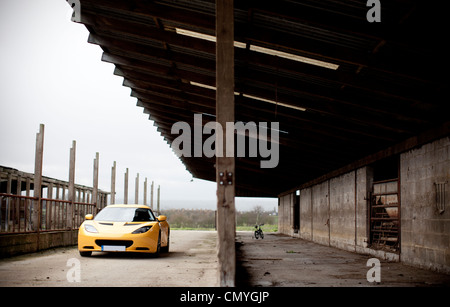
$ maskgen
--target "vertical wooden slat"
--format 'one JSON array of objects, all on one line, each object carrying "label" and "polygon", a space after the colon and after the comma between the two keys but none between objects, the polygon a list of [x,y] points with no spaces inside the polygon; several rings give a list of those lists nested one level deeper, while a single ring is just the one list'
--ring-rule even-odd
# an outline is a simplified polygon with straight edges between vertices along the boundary
[{"label": "vertical wooden slat", "polygon": [[[217,211],[218,252],[219,270],[219,282],[220,286],[235,286],[235,271],[236,265],[235,246],[235,160],[233,156],[226,155],[227,151],[224,144],[216,143],[216,150]],[[224,136],[227,136],[227,122],[231,123],[235,123],[234,88],[234,5],[233,0],[216,0],[216,7],[216,117],[218,124],[222,126]]]},{"label": "vertical wooden slat", "polygon": [[75,172],[76,150],[76,142],[77,141],[73,140],[72,147],[70,150],[70,154],[69,175],[68,198],[68,199],[71,203],[66,206],[67,209],[66,214],[67,222],[67,226],[69,229],[73,229],[73,211],[74,213],[73,203],[75,200]]},{"label": "vertical wooden slat", "polygon": [[159,215],[160,213],[160,187],[158,184],[157,195],[157,211]]},{"label": "vertical wooden slat", "polygon": [[[47,210],[46,214],[47,220],[47,229],[52,229],[52,224],[53,220],[52,218],[54,203],[53,201],[47,201]],[[53,199],[53,184],[51,181],[48,186],[47,194],[47,198],[49,199]]]},{"label": "vertical wooden slat", "polygon": [[110,202],[111,204],[115,204],[115,193],[116,175],[116,161],[114,161],[113,164],[111,172],[111,195]]},{"label": "vertical wooden slat", "polygon": [[97,206],[98,198],[98,187],[99,167],[99,154],[100,153],[96,152],[96,156],[94,160],[93,180],[93,186],[91,203],[95,204],[95,206]]},{"label": "vertical wooden slat", "polygon": [[153,207],[155,206],[153,206],[154,202],[153,204],[154,194],[154,182],[153,180],[151,184],[150,199],[150,206],[153,211]]},{"label": "vertical wooden slat", "polygon": [[[16,205],[15,217],[17,221],[18,230],[19,232],[21,231],[20,212],[21,203],[24,202],[20,199],[18,199],[17,198],[15,206]],[[19,175],[18,174],[17,181],[17,185],[16,194],[20,196],[21,194],[22,177]]]},{"label": "vertical wooden slat", "polygon": [[147,178],[146,176],[144,182],[143,197],[143,204],[146,205],[147,205]]},{"label": "vertical wooden slat", "polygon": [[36,134],[36,142],[35,161],[34,184],[34,195],[38,200],[34,202],[31,211],[32,229],[39,232],[40,212],[40,205],[42,194],[41,196],[42,176],[43,152],[44,130],[44,124],[40,124],[39,133]]},{"label": "vertical wooden slat", "polygon": [[139,200],[139,174],[138,172],[135,180],[135,204],[138,204]]},{"label": "vertical wooden slat", "polygon": [[[11,223],[11,204],[12,204],[14,200],[12,198],[8,197],[6,201],[6,215],[5,222],[6,232],[12,231],[10,226],[14,227],[14,223]],[[7,185],[6,192],[7,194],[11,194],[12,192],[12,173],[9,173],[7,179]]]},{"label": "vertical wooden slat", "polygon": [[[28,198],[25,202],[24,213],[25,225],[25,229],[26,231],[30,231],[31,229],[31,217],[30,217],[28,208],[32,207],[31,206],[30,204],[31,200],[29,199]],[[26,181],[26,196],[29,197],[30,195],[31,185],[31,181],[30,177],[27,176]]]},{"label": "vertical wooden slat", "polygon": [[128,175],[129,171],[127,167],[126,169],[124,181],[124,204],[127,204],[128,202]]}]

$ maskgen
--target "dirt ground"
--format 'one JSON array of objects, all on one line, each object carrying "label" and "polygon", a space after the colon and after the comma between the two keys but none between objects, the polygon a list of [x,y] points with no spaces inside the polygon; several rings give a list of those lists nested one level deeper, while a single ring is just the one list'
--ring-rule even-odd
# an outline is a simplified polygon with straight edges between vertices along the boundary
[{"label": "dirt ground", "polygon": [[290,287],[374,287],[386,286],[407,287],[428,287],[439,286],[450,287],[450,275],[442,274],[416,268],[399,263],[380,261],[380,282],[374,281],[370,283],[367,279],[367,272],[374,267],[366,264],[372,256],[353,253],[280,234],[266,233],[264,239],[254,239],[251,232],[237,232],[237,286]]},{"label": "dirt ground", "polygon": [[159,258],[146,257],[141,254],[113,253],[95,253],[90,257],[80,257],[76,247],[54,249],[37,253],[8,258],[0,260],[0,286],[50,286],[65,287],[80,286],[84,287],[95,286],[103,287],[120,286],[140,286],[173,287],[197,286],[204,287],[217,286],[217,267],[216,244],[217,234],[213,231],[181,231],[171,230],[170,252],[161,254]]}]

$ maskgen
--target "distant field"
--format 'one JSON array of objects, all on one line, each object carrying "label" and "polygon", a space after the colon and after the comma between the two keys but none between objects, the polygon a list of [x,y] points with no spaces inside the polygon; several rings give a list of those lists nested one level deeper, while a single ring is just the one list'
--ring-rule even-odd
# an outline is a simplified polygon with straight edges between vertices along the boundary
[{"label": "distant field", "polygon": [[[172,230],[194,230],[211,231],[215,231],[215,229],[213,228],[205,228],[197,227],[199,228],[191,227],[171,227]],[[278,230],[278,225],[264,225],[260,228],[262,228],[263,232],[277,232]],[[256,227],[252,226],[237,226],[236,229],[238,231],[254,231]]]},{"label": "distant field", "polygon": [[[161,213],[166,215],[171,229],[175,230],[215,230],[216,216],[216,212],[212,210],[194,209],[168,209]],[[261,207],[255,207],[254,211],[236,212],[236,231],[254,231],[255,224],[264,224],[261,229],[265,232],[277,232],[278,228],[278,217],[274,211],[270,212],[263,211]]]},{"label": "distant field", "polygon": [[[278,230],[278,225],[266,224],[268,225],[264,225],[260,228],[264,231],[262,232],[277,232]],[[239,226],[235,229],[238,231],[254,231],[255,229],[255,227],[253,226]]]}]

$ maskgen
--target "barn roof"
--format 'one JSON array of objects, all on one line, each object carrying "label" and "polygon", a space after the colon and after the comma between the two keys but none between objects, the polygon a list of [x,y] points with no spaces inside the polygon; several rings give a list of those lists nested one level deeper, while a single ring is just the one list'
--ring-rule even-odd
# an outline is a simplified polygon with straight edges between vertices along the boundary
[{"label": "barn roof", "polygon": [[[366,1],[346,0],[284,0],[270,1],[249,0],[235,2],[235,119],[244,123],[279,122],[279,165],[275,168],[260,169],[260,158],[236,157],[236,196],[274,197],[280,193],[420,134],[448,123],[448,112],[443,109],[448,102],[448,56],[446,52],[445,10],[424,1],[398,0],[383,1],[381,5],[381,22],[368,23]],[[184,121],[193,125],[194,114],[202,114],[203,123],[215,120],[215,0],[163,0],[159,1],[137,0],[81,0],[81,21],[90,32],[88,41],[103,48],[102,60],[115,64],[114,74],[124,77],[123,85],[131,88],[131,94],[153,121],[162,137],[170,144],[178,135],[170,134],[174,122]],[[180,157],[190,174],[197,178],[215,181],[215,157]]]}]

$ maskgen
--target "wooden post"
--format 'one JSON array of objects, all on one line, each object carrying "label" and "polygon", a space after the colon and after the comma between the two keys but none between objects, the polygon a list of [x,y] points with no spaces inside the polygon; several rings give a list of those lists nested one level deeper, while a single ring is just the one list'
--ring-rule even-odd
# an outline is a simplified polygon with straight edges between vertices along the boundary
[{"label": "wooden post", "polygon": [[114,161],[111,172],[111,197],[110,202],[111,204],[115,204],[115,196],[116,172],[116,161]]},{"label": "wooden post", "polygon": [[[10,221],[11,217],[11,206],[10,201],[6,201],[6,207],[5,230],[6,232],[10,231],[10,225],[12,228],[13,224],[13,221]],[[8,173],[7,180],[7,185],[6,192],[7,194],[11,194],[12,190],[12,173]]]},{"label": "wooden post", "polygon": [[150,195],[150,206],[153,211],[153,209],[154,205],[153,207],[154,202],[153,204],[154,194],[154,181],[152,181]]},{"label": "wooden post", "polygon": [[76,142],[77,141],[73,140],[72,147],[70,150],[70,154],[69,175],[68,198],[68,201],[70,201],[70,204],[68,204],[67,211],[67,227],[70,229],[74,228],[73,227],[73,203],[75,200],[75,172],[76,150]]},{"label": "wooden post", "polygon": [[160,216],[160,187],[158,184],[157,197],[157,211]]},{"label": "wooden post", "polygon": [[[235,286],[235,273],[236,267],[235,244],[235,160],[233,155],[228,155],[229,148],[225,149],[225,137],[222,144],[216,144],[216,170],[217,192],[217,222],[218,242],[219,284],[223,287],[227,286],[231,287]],[[227,129],[227,123],[235,123],[234,106],[234,5],[233,0],[216,0],[216,7],[216,119],[218,124],[222,126],[224,136],[228,136]],[[234,132],[229,134],[234,136]]]},{"label": "wooden post", "polygon": [[98,181],[99,161],[99,154],[100,153],[96,152],[96,156],[94,160],[93,181],[93,187],[91,203],[95,204],[96,209],[98,206]]},{"label": "wooden post", "polygon": [[138,204],[139,198],[139,174],[138,172],[135,180],[135,204]]},{"label": "wooden post", "polygon": [[143,200],[143,204],[146,205],[147,205],[147,176],[144,181],[144,185]]},{"label": "wooden post", "polygon": [[[26,209],[24,213],[25,215],[25,221],[26,231],[31,231],[32,229],[32,218],[31,213],[27,210]],[[30,195],[31,185],[31,181],[30,177],[27,176],[26,181],[26,196],[29,197]],[[31,200],[28,200],[27,203],[28,204]]]},{"label": "wooden post", "polygon": [[127,167],[126,169],[124,181],[124,204],[127,204],[128,202],[128,173],[129,171]]},{"label": "wooden post", "polygon": [[31,211],[32,230],[39,232],[40,224],[40,210],[42,194],[42,180],[43,158],[43,152],[44,130],[44,124],[40,124],[39,133],[36,134],[36,143],[35,160],[34,183],[34,195],[37,199],[37,202],[34,202]]},{"label": "wooden post", "polygon": [[[46,224],[47,229],[51,229],[51,228],[53,221],[52,217],[54,205],[53,206],[54,202],[50,201],[47,201],[46,216],[47,219]],[[47,198],[49,199],[53,199],[53,184],[51,181],[48,186],[47,193]]]}]

